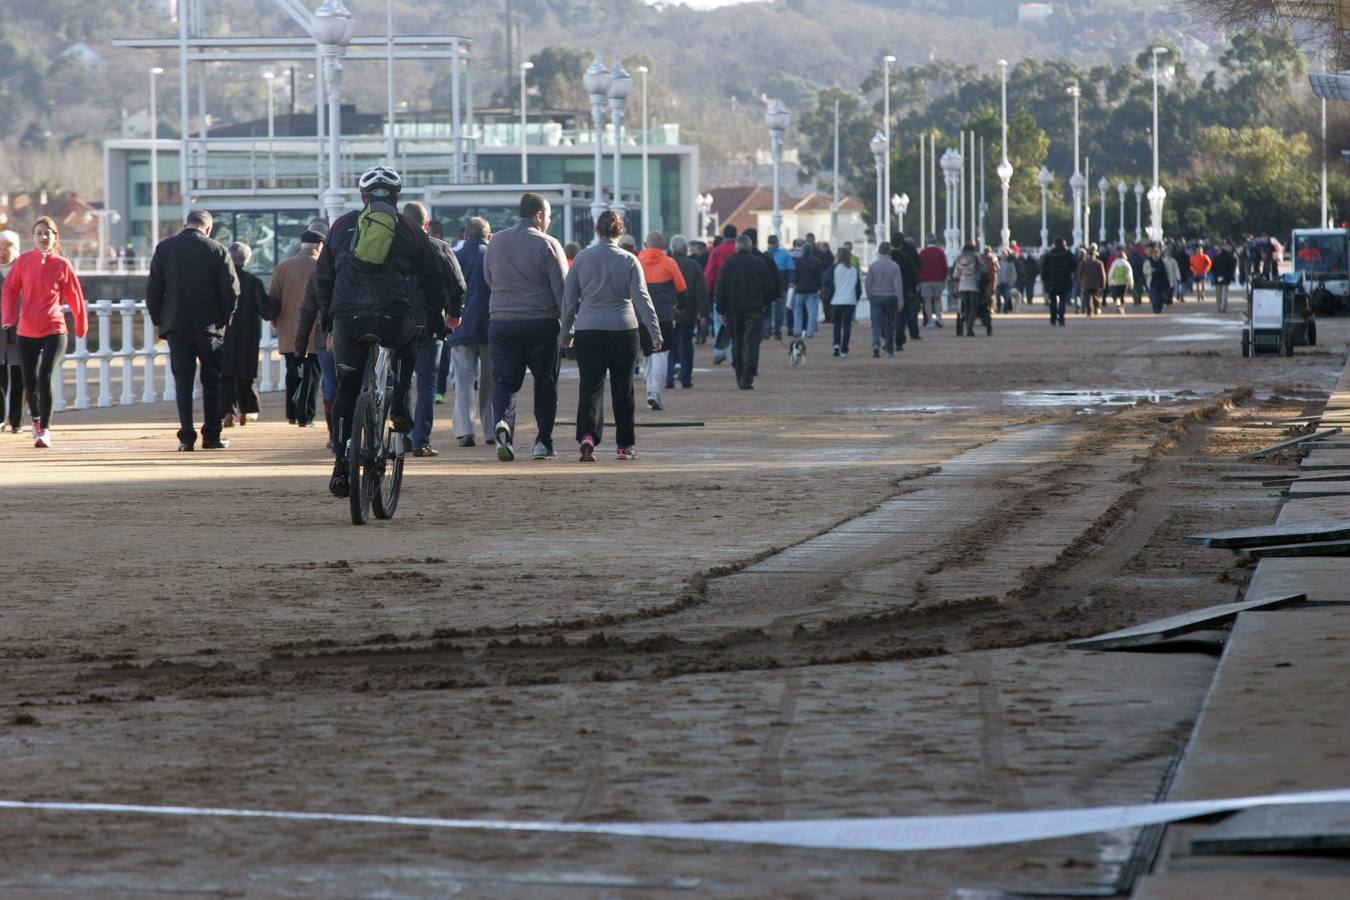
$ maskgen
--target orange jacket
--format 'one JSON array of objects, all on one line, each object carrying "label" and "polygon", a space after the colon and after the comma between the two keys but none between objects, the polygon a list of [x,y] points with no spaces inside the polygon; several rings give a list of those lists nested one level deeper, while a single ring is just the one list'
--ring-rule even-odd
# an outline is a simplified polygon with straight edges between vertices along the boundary
[{"label": "orange jacket", "polygon": [[0,299],[0,324],[7,328],[17,324],[17,334],[22,337],[39,338],[68,332],[62,304],[70,306],[76,337],[84,337],[87,329],[87,311],[81,285],[69,261],[58,255],[43,256],[39,249],[20,254],[5,281]]},{"label": "orange jacket", "polygon": [[1190,259],[1190,267],[1193,277],[1199,277],[1204,276],[1209,272],[1212,267],[1212,262],[1206,253],[1202,251],[1193,255]]},{"label": "orange jacket", "polygon": [[637,255],[657,313],[658,320],[662,322],[673,321],[676,307],[682,294],[687,291],[687,284],[677,262],[660,249],[648,248]]}]

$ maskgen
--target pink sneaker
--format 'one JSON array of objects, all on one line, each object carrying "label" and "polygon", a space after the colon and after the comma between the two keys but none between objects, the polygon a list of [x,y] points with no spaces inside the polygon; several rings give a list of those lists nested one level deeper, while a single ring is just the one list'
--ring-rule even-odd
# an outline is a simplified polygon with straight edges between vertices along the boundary
[{"label": "pink sneaker", "polygon": [[580,462],[595,462],[594,453],[595,441],[591,435],[585,435],[580,442]]},{"label": "pink sneaker", "polygon": [[627,448],[621,447],[616,450],[616,460],[623,461],[629,461],[636,460],[637,456],[637,450],[631,447]]},{"label": "pink sneaker", "polygon": [[34,444],[35,448],[50,448],[52,441],[50,431],[46,429],[41,429],[35,421],[34,426]]}]

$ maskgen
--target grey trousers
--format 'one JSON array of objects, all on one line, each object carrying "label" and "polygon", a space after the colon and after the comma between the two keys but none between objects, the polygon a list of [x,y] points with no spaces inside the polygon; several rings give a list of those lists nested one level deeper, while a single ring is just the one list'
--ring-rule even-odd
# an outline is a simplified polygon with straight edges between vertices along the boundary
[{"label": "grey trousers", "polygon": [[[493,369],[488,343],[455,344],[450,348],[454,379],[454,391],[455,395],[453,421],[455,436],[459,438],[475,435],[473,395],[476,375],[478,386],[478,411],[483,439],[487,441],[493,440],[492,401]],[[476,365],[481,365],[481,372],[476,373]]]}]

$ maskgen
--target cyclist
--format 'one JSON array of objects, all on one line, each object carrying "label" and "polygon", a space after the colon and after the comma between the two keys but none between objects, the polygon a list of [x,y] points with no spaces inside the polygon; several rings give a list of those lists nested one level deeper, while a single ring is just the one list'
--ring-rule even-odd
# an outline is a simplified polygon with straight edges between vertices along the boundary
[{"label": "cyclist", "polygon": [[397,205],[403,181],[393,168],[377,166],[368,169],[359,180],[363,209],[343,215],[331,227],[328,239],[323,245],[315,273],[315,293],[324,327],[332,336],[338,384],[333,406],[335,466],[329,484],[330,493],[339,498],[349,496],[346,452],[356,400],[361,390],[368,350],[360,338],[373,334],[389,351],[399,374],[390,409],[392,427],[406,436],[413,426],[410,398],[418,342],[425,331],[422,308],[415,306],[408,285],[415,277],[425,290],[444,290],[435,251],[425,235],[398,214]]}]

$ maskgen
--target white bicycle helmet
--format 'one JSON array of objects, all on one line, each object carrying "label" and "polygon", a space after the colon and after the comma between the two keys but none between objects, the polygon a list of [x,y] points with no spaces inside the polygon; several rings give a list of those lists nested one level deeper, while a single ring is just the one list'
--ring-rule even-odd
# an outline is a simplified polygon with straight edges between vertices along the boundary
[{"label": "white bicycle helmet", "polygon": [[402,185],[401,176],[392,168],[385,166],[378,165],[370,168],[363,173],[358,183],[360,190],[363,194],[371,194],[377,196],[385,196],[399,193]]}]

